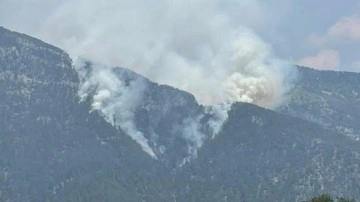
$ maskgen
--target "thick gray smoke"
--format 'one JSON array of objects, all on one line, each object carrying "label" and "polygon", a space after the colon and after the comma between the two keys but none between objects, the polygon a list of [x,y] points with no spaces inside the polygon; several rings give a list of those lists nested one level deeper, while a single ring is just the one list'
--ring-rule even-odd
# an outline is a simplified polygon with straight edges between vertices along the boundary
[{"label": "thick gray smoke", "polygon": [[194,94],[199,102],[206,105],[213,105],[218,103],[239,101],[252,103],[266,107],[273,107],[280,103],[287,89],[286,80],[290,71],[286,62],[280,60],[272,55],[271,47],[263,41],[250,30],[240,25],[234,14],[234,8],[238,7],[237,12],[241,13],[244,6],[234,0],[224,2],[220,0],[190,0],[176,1],[160,0],[156,1],[128,0],[117,1],[113,0],[96,1],[92,0],[76,0],[65,3],[49,18],[43,27],[41,35],[48,40],[58,45],[74,55],[84,57],[101,64],[127,67],[147,77],[156,82],[170,85]]},{"label": "thick gray smoke", "polygon": [[[120,66],[129,68],[145,76],[158,83],[170,85],[194,94],[199,103],[204,105],[213,106],[208,108],[208,112],[217,116],[208,123],[216,135],[227,118],[227,111],[233,102],[247,102],[270,108],[275,107],[283,101],[286,93],[290,86],[288,80],[292,73],[288,63],[274,56],[270,46],[261,39],[250,29],[242,25],[241,17],[245,18],[250,16],[243,16],[239,13],[249,14],[249,10],[244,10],[247,1],[230,0],[225,2],[221,0],[183,0],[179,1],[165,0],[150,1],[136,0],[105,0],[101,1],[89,0],[68,0],[44,23],[40,34],[42,38],[65,49],[74,57],[81,57],[106,66]],[[81,96],[86,96],[93,87],[98,86],[93,99],[93,109],[100,111],[109,122],[123,129],[152,156],[156,157],[143,134],[136,129],[133,118],[133,111],[142,95],[142,88],[140,82],[126,87],[109,69],[102,67],[97,67],[90,77],[86,77],[80,90]],[[184,134],[198,149],[203,143],[203,134],[196,134],[198,123],[194,123],[185,128]],[[81,76],[81,68],[77,67]]]},{"label": "thick gray smoke", "polygon": [[127,134],[141,146],[144,151],[152,157],[156,159],[156,155],[148,143],[148,141],[140,131],[136,127],[134,121],[134,113],[141,101],[145,84],[143,80],[139,78],[139,79],[132,81],[127,85],[124,81],[120,80],[119,76],[116,76],[112,68],[99,65],[92,65],[91,71],[88,72],[84,67],[86,66],[81,59],[76,59],[74,65],[78,72],[81,82],[79,93],[81,100],[86,99],[91,94],[93,94],[92,100],[92,108],[99,111],[109,123],[124,130]]}]

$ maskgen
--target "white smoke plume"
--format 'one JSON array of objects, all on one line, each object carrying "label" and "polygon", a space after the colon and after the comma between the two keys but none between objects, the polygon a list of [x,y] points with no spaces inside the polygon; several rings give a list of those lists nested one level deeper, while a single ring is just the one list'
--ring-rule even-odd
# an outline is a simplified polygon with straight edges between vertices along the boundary
[{"label": "white smoke plume", "polygon": [[79,91],[79,95],[82,100],[86,99],[90,94],[93,94],[92,101],[92,108],[99,111],[109,123],[124,130],[127,134],[141,146],[144,151],[152,157],[156,159],[156,155],[148,143],[148,141],[141,132],[137,130],[134,121],[135,111],[141,101],[145,85],[143,80],[139,79],[132,81],[127,85],[124,81],[120,80],[119,76],[116,76],[112,68],[106,67],[99,65],[92,65],[91,71],[88,72],[84,67],[86,66],[80,59],[74,60],[74,65],[78,72],[81,82]]},{"label": "white smoke plume", "polygon": [[[292,69],[287,62],[275,57],[272,53],[271,47],[260,38],[250,29],[244,26],[244,20],[238,18],[250,18],[247,3],[253,1],[251,8],[257,8],[258,1],[218,0],[183,0],[179,1],[169,0],[146,1],[140,0],[105,0],[101,1],[89,0],[64,0],[63,4],[46,20],[39,34],[42,38],[66,50],[74,57],[86,58],[96,63],[108,66],[120,66],[129,68],[160,84],[167,84],[192,93],[199,103],[207,106],[207,112],[215,117],[207,124],[213,130],[212,138],[218,133],[227,117],[227,112],[233,103],[238,101],[252,103],[269,108],[275,107],[281,103],[290,86],[289,79],[292,75]],[[156,159],[156,155],[149,145],[147,140],[141,132],[136,129],[134,122],[134,110],[141,99],[143,89],[141,82],[125,86],[123,82],[117,78],[109,68],[97,66],[89,77],[85,77],[80,90],[80,95],[85,96],[96,86],[96,91],[93,98],[93,109],[100,111],[109,122],[123,129],[136,141],[142,146],[143,150]],[[194,154],[203,143],[205,139],[204,134],[199,131],[199,121],[194,118],[185,120],[188,127],[184,128],[183,136],[191,142]],[[78,66],[79,76],[83,75],[80,66]],[[192,119],[194,123],[187,123]]]},{"label": "white smoke plume", "polygon": [[238,13],[245,12],[241,3],[235,0],[225,2],[220,0],[186,0],[178,1],[160,0],[156,1],[130,0],[123,0],[119,1],[111,0],[98,1],[92,0],[75,0],[65,2],[45,23],[41,32],[42,37],[69,51],[73,55],[80,56],[105,65],[127,67],[161,84],[167,84],[192,93],[201,104],[212,105],[227,102],[231,103],[237,101],[253,103],[265,107],[270,108],[280,104],[287,89],[286,81],[290,70],[288,63],[284,62],[273,56],[270,46],[263,41],[248,28],[241,26]]}]

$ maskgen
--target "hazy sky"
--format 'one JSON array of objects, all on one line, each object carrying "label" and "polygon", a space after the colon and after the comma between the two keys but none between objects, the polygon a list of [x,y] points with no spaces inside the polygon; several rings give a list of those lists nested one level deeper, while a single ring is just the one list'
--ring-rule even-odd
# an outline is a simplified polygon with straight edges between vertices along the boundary
[{"label": "hazy sky", "polygon": [[[224,4],[234,4],[231,10],[228,10],[234,18],[238,18],[238,23],[246,26],[252,29],[267,42],[271,45],[276,55],[283,58],[288,59],[296,63],[323,69],[354,71],[360,72],[360,0],[348,0],[344,1],[334,0],[239,0],[240,4],[235,4],[236,0],[223,0]],[[6,28],[43,38],[44,25],[48,20],[64,4],[70,5],[78,0],[0,0],[0,25]]]}]

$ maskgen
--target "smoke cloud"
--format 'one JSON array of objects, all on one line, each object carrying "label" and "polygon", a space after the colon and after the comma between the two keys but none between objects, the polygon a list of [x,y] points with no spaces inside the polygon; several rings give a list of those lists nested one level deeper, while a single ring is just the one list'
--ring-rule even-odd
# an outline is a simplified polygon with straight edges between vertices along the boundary
[{"label": "smoke cloud", "polygon": [[[152,149],[146,137],[136,127],[134,121],[134,111],[141,101],[145,84],[140,80],[133,81],[128,85],[118,78],[110,67],[126,67],[160,84],[166,84],[192,93],[200,104],[206,105],[206,113],[212,116],[207,124],[211,131],[212,138],[217,135],[227,117],[227,112],[233,102],[248,102],[268,108],[275,107],[280,104],[289,88],[294,68],[290,68],[289,63],[274,56],[271,47],[246,26],[250,23],[244,19],[261,19],[261,10],[258,1],[187,0],[177,1],[162,0],[154,1],[132,0],[106,0],[102,1],[88,0],[64,0],[63,4],[45,21],[38,36],[68,51],[73,58],[84,58],[105,66],[95,65],[90,73],[83,68],[85,64],[74,64],[82,80],[79,94],[83,99],[92,94],[92,108],[100,112],[108,122],[126,131],[151,157],[156,158],[157,147]],[[189,154],[196,156],[197,151],[208,137],[200,129],[200,118],[189,117],[184,119],[183,137],[189,141]],[[249,8],[254,10],[254,15],[249,12]],[[184,164],[190,159],[185,157]]]},{"label": "smoke cloud", "polygon": [[131,81],[127,84],[112,70],[114,69],[100,65],[92,65],[91,69],[86,69],[86,64],[80,59],[76,59],[74,65],[78,72],[81,81],[80,85],[79,94],[81,100],[85,100],[90,95],[92,95],[92,109],[99,111],[106,121],[110,123],[114,126],[119,127],[124,130],[127,134],[141,146],[144,151],[154,158],[157,158],[155,153],[149,145],[148,140],[136,127],[134,121],[135,111],[142,99],[143,92],[145,88],[145,82],[140,78]]},{"label": "smoke cloud", "polygon": [[269,108],[276,106],[281,102],[288,88],[287,79],[291,73],[288,63],[273,56],[270,46],[263,41],[250,30],[240,24],[239,15],[247,4],[231,0],[225,3],[219,0],[173,1],[161,0],[154,2],[148,2],[140,0],[124,0],[120,1],[108,0],[101,1],[87,0],[67,1],[50,16],[44,24],[41,32],[42,38],[54,43],[68,51],[73,55],[88,58],[98,63],[110,66],[121,66],[129,68],[161,84],[167,84],[192,93],[201,104],[208,105],[214,105],[225,102],[230,103],[238,101],[252,103]]}]

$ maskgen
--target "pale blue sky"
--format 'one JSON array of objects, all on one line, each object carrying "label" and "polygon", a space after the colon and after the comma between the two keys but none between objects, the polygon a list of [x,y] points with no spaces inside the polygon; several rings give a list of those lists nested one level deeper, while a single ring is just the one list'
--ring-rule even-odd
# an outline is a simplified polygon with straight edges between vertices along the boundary
[{"label": "pale blue sky", "polygon": [[[295,60],[299,60],[304,57],[311,56],[316,56],[321,50],[333,50],[338,52],[340,63],[337,67],[332,67],[332,69],[349,70],[357,67],[351,67],[356,61],[360,61],[360,5],[360,1],[356,0],[348,0],[344,1],[332,0],[303,0],[294,1],[288,12],[283,15],[277,29],[282,37],[282,42],[276,42],[272,43],[274,48],[279,55],[285,57],[290,57]],[[347,17],[354,19],[354,22],[346,26],[353,26],[353,29],[357,29],[357,37],[352,37],[346,36],[340,37],[330,37],[329,41],[321,45],[315,45],[309,40],[310,36],[315,34],[319,36],[324,36],[332,26]],[[274,41],[271,35],[266,37],[269,37],[269,41]],[[360,71],[360,65],[358,68],[352,70]],[[347,27],[344,25],[343,30]]]},{"label": "pale blue sky", "polygon": [[[233,9],[234,16],[238,16],[240,23],[252,28],[259,35],[266,41],[271,44],[276,55],[291,60],[295,63],[298,63],[323,69],[328,69],[352,71],[360,72],[360,0],[271,0],[238,0],[243,7],[239,8],[235,5]],[[13,30],[27,33],[35,36],[39,33],[39,29],[46,20],[65,0],[0,0],[0,25]],[[234,0],[226,1],[223,3],[234,2]]]}]

